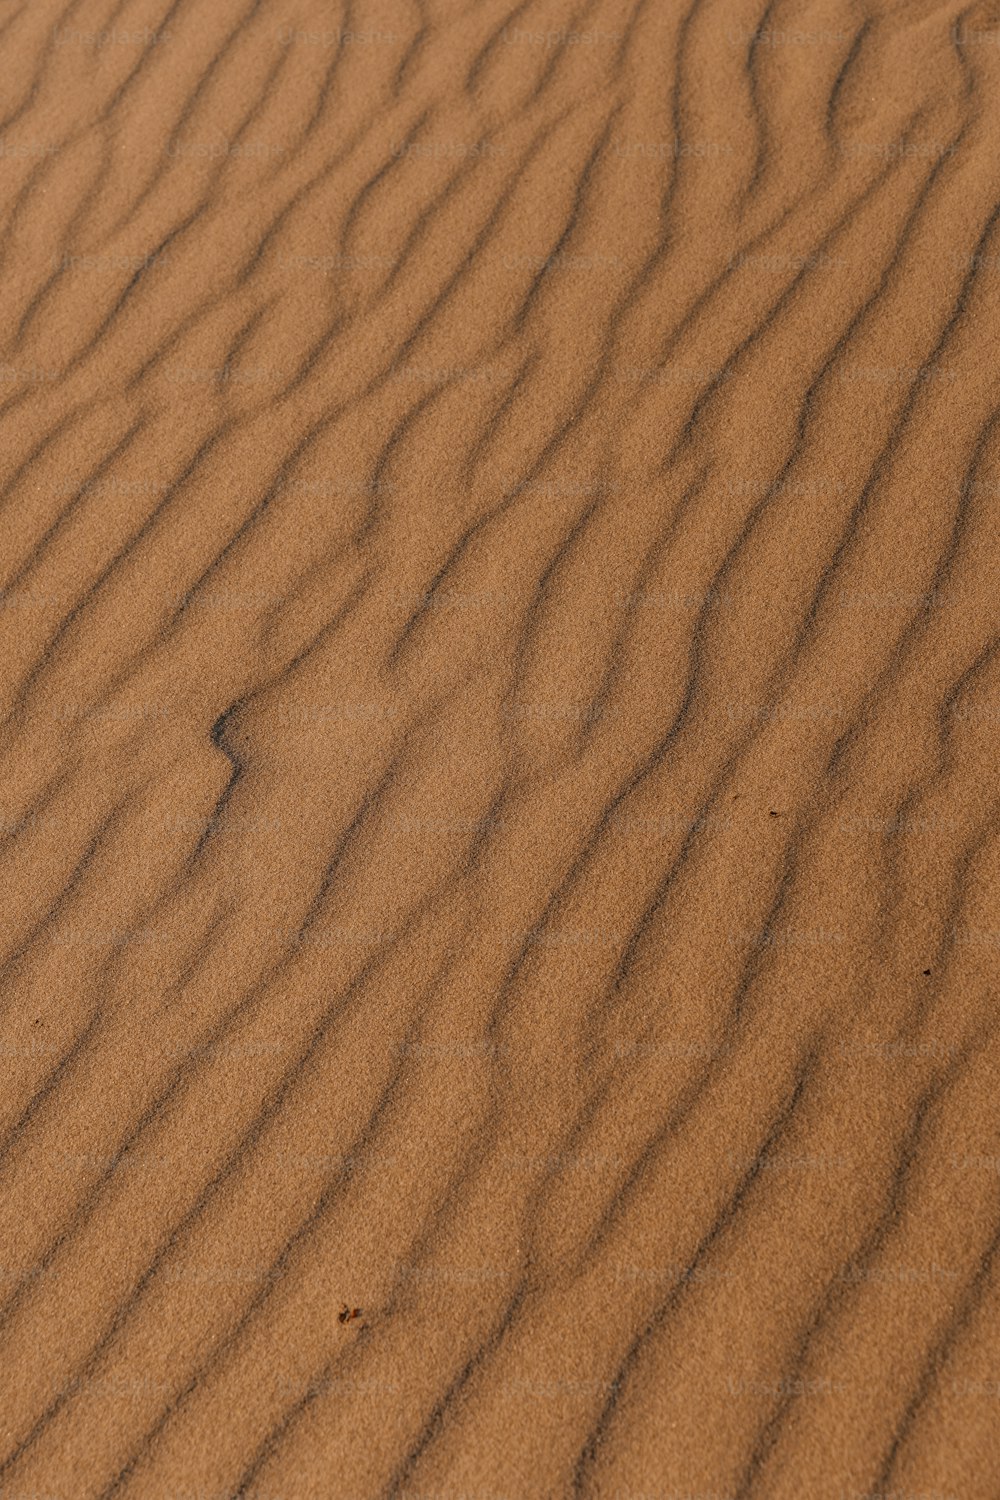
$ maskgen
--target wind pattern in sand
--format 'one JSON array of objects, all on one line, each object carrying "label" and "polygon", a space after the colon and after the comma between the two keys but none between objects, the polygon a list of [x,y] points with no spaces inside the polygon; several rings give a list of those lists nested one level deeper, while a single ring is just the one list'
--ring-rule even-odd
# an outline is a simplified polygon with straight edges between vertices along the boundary
[{"label": "wind pattern in sand", "polygon": [[0,8],[0,713],[0,1064],[0,1494],[7,1500],[691,1500],[996,1500],[1000,1487],[997,799],[1000,242],[1000,8],[881,0],[521,0],[4,0]]}]

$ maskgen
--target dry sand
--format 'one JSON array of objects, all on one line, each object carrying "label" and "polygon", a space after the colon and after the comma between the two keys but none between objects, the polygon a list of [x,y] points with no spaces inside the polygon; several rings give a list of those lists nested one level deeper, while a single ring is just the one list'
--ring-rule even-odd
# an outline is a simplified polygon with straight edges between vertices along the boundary
[{"label": "dry sand", "polygon": [[996,1500],[1000,1492],[1000,1139],[997,1118],[997,840],[1000,215],[1000,6],[906,0],[587,0],[4,0],[0,7],[2,852],[0,1491],[1,1500],[613,1500]]}]

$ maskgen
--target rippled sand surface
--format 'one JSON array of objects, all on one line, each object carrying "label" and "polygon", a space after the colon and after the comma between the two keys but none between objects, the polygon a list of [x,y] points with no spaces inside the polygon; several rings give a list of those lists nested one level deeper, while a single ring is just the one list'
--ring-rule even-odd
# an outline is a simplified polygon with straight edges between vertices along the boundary
[{"label": "rippled sand surface", "polygon": [[0,1496],[10,1500],[991,1500],[1000,1495],[1000,1132],[998,1128],[998,521],[1000,517],[1000,6],[802,0],[0,0],[0,973]]}]

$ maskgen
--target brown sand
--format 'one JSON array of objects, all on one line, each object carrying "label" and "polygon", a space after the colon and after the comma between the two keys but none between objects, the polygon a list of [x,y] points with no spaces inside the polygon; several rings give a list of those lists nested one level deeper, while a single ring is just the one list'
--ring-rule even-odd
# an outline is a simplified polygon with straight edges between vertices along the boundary
[{"label": "brown sand", "polygon": [[1000,332],[1000,7],[914,0],[584,0],[4,0],[0,13],[2,261],[2,1017],[0,1493],[4,1500],[324,1500],[597,1497],[720,1500],[995,1500],[1000,1493],[1000,1141],[997,1124],[997,577],[1000,462],[995,353]]}]

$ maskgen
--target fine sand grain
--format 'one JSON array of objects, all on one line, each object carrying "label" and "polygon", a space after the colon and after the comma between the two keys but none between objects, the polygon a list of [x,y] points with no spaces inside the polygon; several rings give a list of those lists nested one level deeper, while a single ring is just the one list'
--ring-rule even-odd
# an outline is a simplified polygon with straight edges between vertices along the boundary
[{"label": "fine sand grain", "polygon": [[998,1121],[1000,324],[1000,4],[909,0],[0,0],[0,1069],[0,1500],[996,1500],[1000,1493],[1000,1125]]}]

